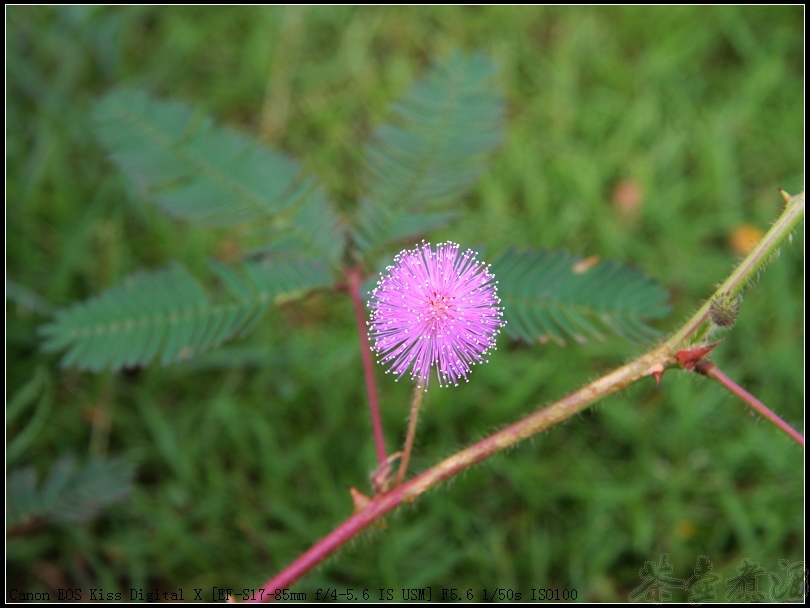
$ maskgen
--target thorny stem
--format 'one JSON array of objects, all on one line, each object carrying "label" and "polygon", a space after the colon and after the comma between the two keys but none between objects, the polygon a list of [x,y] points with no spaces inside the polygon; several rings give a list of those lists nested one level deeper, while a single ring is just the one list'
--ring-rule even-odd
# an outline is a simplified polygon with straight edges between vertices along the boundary
[{"label": "thorny stem", "polygon": [[701,361],[696,365],[695,370],[704,375],[715,380],[735,395],[744,401],[764,417],[768,419],[803,447],[804,447],[804,437],[755,397],[737,384],[720,370],[714,363],[707,361]]},{"label": "thorny stem", "polygon": [[395,486],[401,485],[407,470],[414,440],[420,407],[424,390],[420,381],[416,387],[410,413],[410,418],[406,436],[406,440],[404,445],[403,454],[397,476]]},{"label": "thorny stem", "polygon": [[376,387],[373,364],[366,326],[366,318],[364,305],[360,293],[362,282],[362,271],[358,268],[346,269],[345,273],[348,283],[348,293],[353,303],[360,344],[360,348],[373,432],[379,466],[384,464],[387,454],[382,426]]},{"label": "thorny stem", "polygon": [[[276,590],[287,588],[297,580],[368,526],[404,502],[413,502],[423,493],[481,461],[523,440],[558,424],[606,397],[648,376],[655,376],[657,380],[665,369],[676,364],[674,355],[687,345],[686,340],[698,330],[708,315],[710,299],[662,345],[554,403],[531,414],[448,458],[414,478],[386,493],[377,495],[371,499],[365,509],[351,516],[281,572],[263,585],[266,600],[271,599]],[[773,256],[777,249],[798,225],[804,214],[804,193],[794,197],[785,196],[787,204],[781,216],[759,244],[716,291],[713,297],[725,293],[737,294]],[[354,300],[360,288],[349,287]],[[351,285],[360,279],[347,273]],[[361,330],[361,344],[365,335]]]},{"label": "thorny stem", "polygon": [[[756,246],[736,268],[710,299],[668,340],[668,344],[681,345],[691,335],[696,332],[707,318],[712,300],[715,296],[723,294],[734,296],[740,294],[747,284],[756,277],[757,273],[774,258],[782,244],[789,238],[793,231],[800,223],[804,217],[805,196],[803,191],[795,196],[789,196],[785,191],[780,191],[786,202],[786,206],[782,214]],[[700,337],[705,337],[705,330]]]},{"label": "thorny stem", "polygon": [[481,461],[529,437],[547,429],[573,416],[607,395],[616,392],[649,374],[651,368],[670,359],[672,353],[665,347],[661,347],[612,372],[570,395],[545,408],[535,412],[446,459],[437,465],[387,493],[373,497],[366,508],[350,517],[276,576],[262,585],[265,599],[272,598],[275,590],[287,588],[299,578],[372,523],[401,504],[412,502],[423,493]]}]

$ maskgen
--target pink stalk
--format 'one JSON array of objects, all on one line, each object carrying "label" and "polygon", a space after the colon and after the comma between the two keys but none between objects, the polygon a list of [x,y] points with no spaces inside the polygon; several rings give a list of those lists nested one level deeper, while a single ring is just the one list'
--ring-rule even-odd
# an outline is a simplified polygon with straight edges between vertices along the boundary
[{"label": "pink stalk", "polygon": [[[621,367],[547,407],[535,412],[452,456],[407,482],[386,493],[375,495],[361,510],[350,517],[281,572],[264,584],[262,599],[252,601],[270,601],[276,592],[287,588],[368,526],[404,502],[413,502],[424,492],[494,454],[567,419],[603,398],[647,376],[652,376],[659,383],[666,368],[678,363],[684,366],[684,361],[676,359],[676,353],[690,351],[695,356],[685,362],[693,365],[706,353],[700,354],[701,346],[688,348],[687,339],[697,332],[709,315],[710,299],[670,338],[658,348]],[[804,192],[792,198],[783,192],[787,205],[782,215],[758,245],[714,294],[727,296],[738,294],[742,288],[768,261],[804,217]],[[364,308],[359,294],[362,277],[360,268],[345,270],[349,283],[348,290],[355,307],[372,419],[381,467],[385,466],[385,451],[379,417],[369,345],[366,333]],[[696,369],[716,379],[804,446],[803,438],[766,407],[707,362],[699,362]]]},{"label": "pink stalk", "polygon": [[571,417],[607,395],[618,391],[641,378],[651,375],[652,371],[664,365],[671,358],[671,350],[665,345],[608,374],[549,406],[537,411],[446,459],[440,463],[387,493],[374,496],[363,510],[350,517],[281,572],[263,585],[263,600],[267,601],[273,598],[275,591],[287,588],[344,544],[368,526],[404,502],[411,502],[429,489],[465,470],[488,457]]},{"label": "pink stalk", "polygon": [[379,466],[384,464],[387,458],[387,453],[379,409],[371,350],[367,334],[365,309],[363,300],[360,295],[362,280],[362,273],[359,267],[345,270],[345,275],[348,281],[348,293],[353,303],[360,344],[360,348],[373,432]]},{"label": "pink stalk", "polygon": [[421,383],[418,383],[415,389],[414,398],[412,404],[409,423],[404,446],[395,485],[400,485],[403,481],[406,474],[413,445],[418,420],[419,410],[424,390]]},{"label": "pink stalk", "polygon": [[727,376],[714,364],[708,361],[702,361],[696,365],[695,369],[700,373],[719,382],[724,387],[749,405],[765,418],[769,420],[803,447],[804,447],[804,437],[789,425],[776,414],[755,397],[737,384]]}]

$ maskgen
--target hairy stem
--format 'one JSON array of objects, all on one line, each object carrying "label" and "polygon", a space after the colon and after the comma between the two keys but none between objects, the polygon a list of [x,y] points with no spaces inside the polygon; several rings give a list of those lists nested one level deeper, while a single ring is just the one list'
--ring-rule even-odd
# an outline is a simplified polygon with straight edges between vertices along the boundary
[{"label": "hairy stem", "polygon": [[609,394],[616,392],[649,374],[650,369],[669,360],[671,353],[663,347],[645,355],[599,379],[576,392],[545,408],[535,412],[446,459],[440,463],[387,493],[375,496],[364,510],[350,517],[279,574],[264,584],[265,598],[269,599],[276,589],[287,588],[303,575],[368,526],[404,502],[412,502],[429,489],[467,469],[479,462],[529,437],[547,429],[569,418]]},{"label": "hairy stem", "polygon": [[[716,291],[713,297],[707,300],[704,304],[680,329],[673,334],[668,343],[675,345],[682,345],[686,339],[697,331],[708,317],[711,303],[714,296],[722,295],[735,296],[741,293],[745,287],[769,262],[773,260],[782,244],[789,238],[795,228],[800,224],[804,217],[805,196],[803,191],[798,195],[792,197],[781,191],[786,202],[786,206],[782,214],[751,252],[735,269]],[[699,339],[704,338],[707,331],[700,333]]]},{"label": "hairy stem", "polygon": [[406,474],[413,445],[420,407],[424,390],[420,381],[416,387],[410,413],[410,417],[402,457],[395,484],[397,486],[401,484]]},{"label": "hairy stem", "polygon": [[348,293],[353,303],[360,344],[361,354],[373,433],[379,466],[386,462],[387,454],[381,420],[373,364],[366,326],[366,318],[363,300],[360,295],[362,280],[361,268],[357,267],[352,269],[346,269],[345,273],[348,283]]},{"label": "hairy stem", "polygon": [[715,380],[731,392],[749,405],[760,414],[773,423],[804,448],[804,437],[755,397],[740,386],[721,371],[713,362],[703,361],[696,365],[695,370],[704,375]]},{"label": "hairy stem", "polygon": [[[404,502],[413,502],[423,493],[481,461],[525,439],[550,428],[569,418],[605,397],[649,376],[655,377],[657,383],[666,368],[676,365],[675,354],[686,345],[687,339],[699,329],[708,316],[710,299],[662,345],[554,403],[535,412],[459,452],[389,492],[375,496],[362,511],[351,516],[281,572],[263,585],[268,601],[276,590],[288,587],[368,526]],[[804,193],[794,197],[785,196],[787,204],[781,216],[759,244],[733,272],[712,297],[727,293],[735,296],[767,264],[780,246],[798,225],[804,216]],[[358,282],[350,288],[351,294],[359,293]],[[360,280],[358,275],[349,282]]]}]

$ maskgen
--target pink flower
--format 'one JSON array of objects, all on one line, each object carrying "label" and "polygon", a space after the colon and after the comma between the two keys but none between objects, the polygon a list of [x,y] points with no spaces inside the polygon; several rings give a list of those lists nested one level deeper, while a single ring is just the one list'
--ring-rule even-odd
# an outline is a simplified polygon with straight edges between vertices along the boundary
[{"label": "pink flower", "polygon": [[505,323],[494,277],[471,249],[459,255],[459,245],[450,242],[438,244],[434,252],[430,244],[423,242],[421,246],[403,251],[395,257],[394,265],[388,267],[372,293],[369,333],[381,363],[391,363],[390,371],[400,377],[410,370],[410,376],[426,389],[432,367],[436,367],[439,385],[451,383],[457,385],[460,378],[466,379],[472,365],[486,361],[485,357],[495,346],[495,338]]}]

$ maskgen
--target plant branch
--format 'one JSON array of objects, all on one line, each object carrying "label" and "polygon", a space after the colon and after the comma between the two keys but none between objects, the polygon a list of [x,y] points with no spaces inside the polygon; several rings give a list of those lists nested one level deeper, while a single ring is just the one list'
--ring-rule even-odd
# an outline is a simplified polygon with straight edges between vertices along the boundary
[{"label": "plant branch", "polygon": [[[571,417],[607,396],[614,393],[647,376],[655,377],[657,384],[666,368],[678,364],[675,356],[684,346],[686,339],[697,331],[708,316],[710,299],[662,345],[554,403],[531,414],[450,457],[387,493],[377,495],[369,501],[365,509],[351,516],[276,576],[264,584],[265,598],[271,599],[275,590],[287,588],[297,580],[368,526],[404,502],[413,502],[423,493],[483,460]],[[755,249],[751,252],[718,289],[713,297],[726,293],[736,295],[769,262],[779,247],[802,220],[804,212],[804,193],[794,197],[786,197],[787,205],[781,216]],[[356,274],[348,273],[352,298],[359,303],[359,270]],[[356,306],[361,332],[361,345],[366,341],[362,326],[362,309]]]},{"label": "plant branch", "polygon": [[593,382],[581,389],[545,408],[535,412],[446,459],[442,462],[389,492],[373,497],[364,510],[351,516],[279,574],[262,585],[265,592],[264,598],[270,599],[276,589],[287,588],[303,575],[368,526],[401,504],[413,502],[423,493],[481,461],[529,437],[547,429],[571,417],[606,396],[613,393],[650,374],[650,370],[670,359],[671,352],[665,347],[661,347]]},{"label": "plant branch", "polygon": [[348,293],[353,303],[360,344],[361,354],[373,432],[378,460],[378,465],[383,465],[387,458],[387,453],[381,420],[371,351],[367,333],[365,309],[360,293],[362,282],[362,273],[359,267],[346,269],[345,273],[348,283]]},{"label": "plant branch", "polygon": [[420,381],[416,387],[410,413],[410,417],[402,457],[395,484],[397,486],[401,484],[406,474],[413,445],[420,407],[424,391]]},{"label": "plant branch", "polygon": [[695,370],[700,373],[719,382],[724,387],[749,405],[764,417],[773,423],[803,447],[804,447],[804,437],[789,425],[776,414],[755,397],[740,386],[721,371],[714,363],[707,361],[702,361],[696,365]]},{"label": "plant branch", "polygon": [[[748,283],[776,256],[780,247],[790,236],[803,219],[805,198],[804,191],[793,197],[783,191],[780,191],[787,204],[782,214],[756,246],[736,268],[710,299],[669,339],[668,343],[678,347],[684,345],[686,339],[698,330],[708,316],[713,297],[723,294],[733,296],[740,294]],[[696,341],[706,337],[707,328]]]}]

